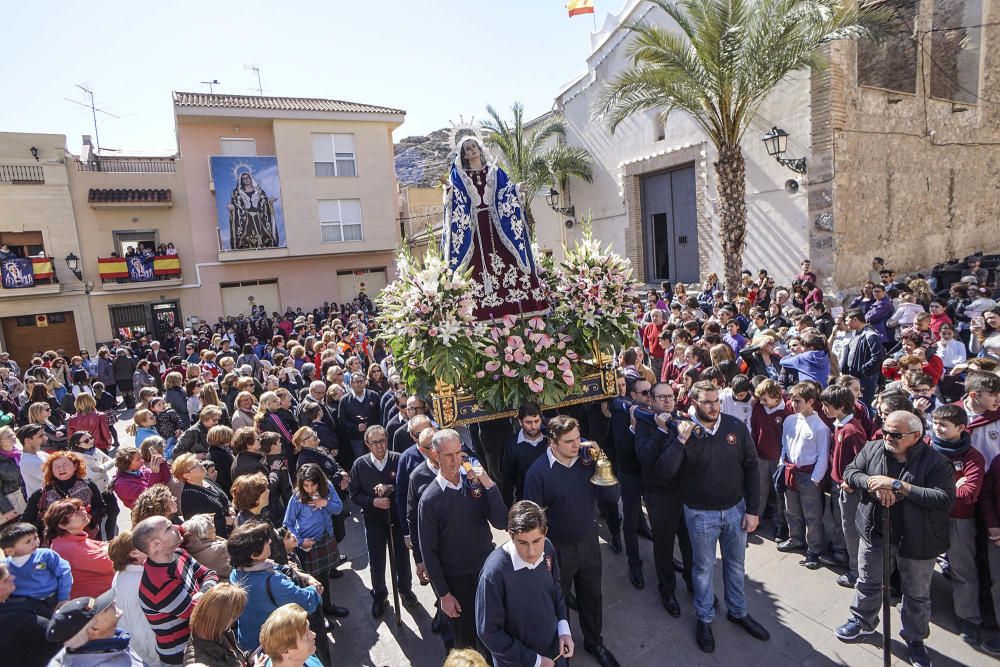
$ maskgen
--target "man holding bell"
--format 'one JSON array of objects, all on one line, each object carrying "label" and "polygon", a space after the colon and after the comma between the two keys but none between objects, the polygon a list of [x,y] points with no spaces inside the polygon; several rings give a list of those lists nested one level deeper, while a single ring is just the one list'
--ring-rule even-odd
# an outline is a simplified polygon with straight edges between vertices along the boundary
[{"label": "man holding bell", "polygon": [[548,423],[549,445],[544,456],[539,458],[527,471],[524,488],[525,499],[546,508],[549,525],[548,537],[556,549],[562,587],[567,598],[574,584],[585,650],[595,656],[602,667],[618,667],[619,663],[603,644],[602,631],[602,569],[596,515],[598,502],[616,504],[620,496],[620,487],[615,479],[599,479],[609,485],[591,483],[601,452],[593,443],[581,443],[579,424],[575,418],[559,415]]}]

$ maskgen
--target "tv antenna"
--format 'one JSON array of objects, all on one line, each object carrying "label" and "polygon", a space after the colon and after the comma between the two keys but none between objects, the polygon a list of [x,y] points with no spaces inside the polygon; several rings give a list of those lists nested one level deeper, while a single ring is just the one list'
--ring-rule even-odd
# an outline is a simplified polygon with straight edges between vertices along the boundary
[{"label": "tv antenna", "polygon": [[94,100],[94,94],[92,90],[80,84],[76,84],[76,87],[82,90],[88,97],[90,103],[84,103],[65,97],[63,99],[70,102],[87,108],[91,110],[94,128],[94,133],[95,143],[99,154],[100,148],[100,144],[97,117],[98,112],[117,119],[119,116],[96,107]]},{"label": "tv antenna", "polygon": [[214,94],[214,85],[221,85],[218,79],[214,79],[210,81],[201,81],[200,83],[205,85],[209,85],[211,94]]},{"label": "tv antenna", "polygon": [[257,64],[244,65],[244,69],[253,71],[256,75],[257,81],[257,88],[259,96],[263,96],[262,83],[261,85],[260,66]]}]

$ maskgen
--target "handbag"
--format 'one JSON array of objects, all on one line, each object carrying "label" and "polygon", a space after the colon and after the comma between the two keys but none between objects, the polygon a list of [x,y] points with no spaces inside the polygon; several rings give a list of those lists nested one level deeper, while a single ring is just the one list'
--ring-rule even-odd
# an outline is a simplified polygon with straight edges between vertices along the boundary
[{"label": "handbag", "polygon": [[23,491],[19,489],[11,493],[5,495],[6,498],[11,505],[13,511],[16,511],[19,516],[23,514],[26,508],[26,502]]}]

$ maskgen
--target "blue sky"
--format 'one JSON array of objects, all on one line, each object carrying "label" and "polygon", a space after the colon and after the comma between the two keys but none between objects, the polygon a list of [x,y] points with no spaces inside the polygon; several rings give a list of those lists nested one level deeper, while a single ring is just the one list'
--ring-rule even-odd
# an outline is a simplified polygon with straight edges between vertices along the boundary
[{"label": "blue sky", "polygon": [[[173,153],[175,146],[170,90],[208,91],[199,81],[217,79],[216,93],[256,93],[256,77],[244,65],[258,63],[265,94],[326,97],[379,104],[406,109],[408,119],[395,138],[448,126],[450,121],[485,116],[485,104],[507,109],[514,100],[522,100],[530,117],[546,112],[560,86],[585,71],[593,23],[591,15],[568,18],[563,0],[345,0],[272,2],[211,0],[166,2],[61,2],[0,0],[4,20],[0,72],[5,102],[0,107],[0,131],[65,133],[70,150],[79,151],[81,134],[92,134],[90,111],[62,99],[85,100],[76,83],[93,88],[98,106],[120,117],[97,116],[104,148]],[[599,12],[620,11],[623,0],[596,0]]]}]

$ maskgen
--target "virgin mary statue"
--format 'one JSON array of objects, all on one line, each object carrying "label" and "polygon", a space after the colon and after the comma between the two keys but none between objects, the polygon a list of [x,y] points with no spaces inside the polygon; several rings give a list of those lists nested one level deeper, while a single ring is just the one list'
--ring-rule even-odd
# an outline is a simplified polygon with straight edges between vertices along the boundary
[{"label": "virgin mary statue", "polygon": [[236,188],[234,188],[228,208],[230,220],[229,231],[232,250],[268,248],[278,248],[279,241],[273,201],[259,185],[248,171],[241,171],[238,175]]},{"label": "virgin mary statue", "polygon": [[538,276],[517,186],[497,164],[487,162],[486,148],[477,137],[465,137],[460,140],[446,188],[443,252],[449,268],[460,272],[471,268],[476,296],[475,316],[481,321],[492,321],[510,315],[527,317],[546,313],[549,307]]}]

